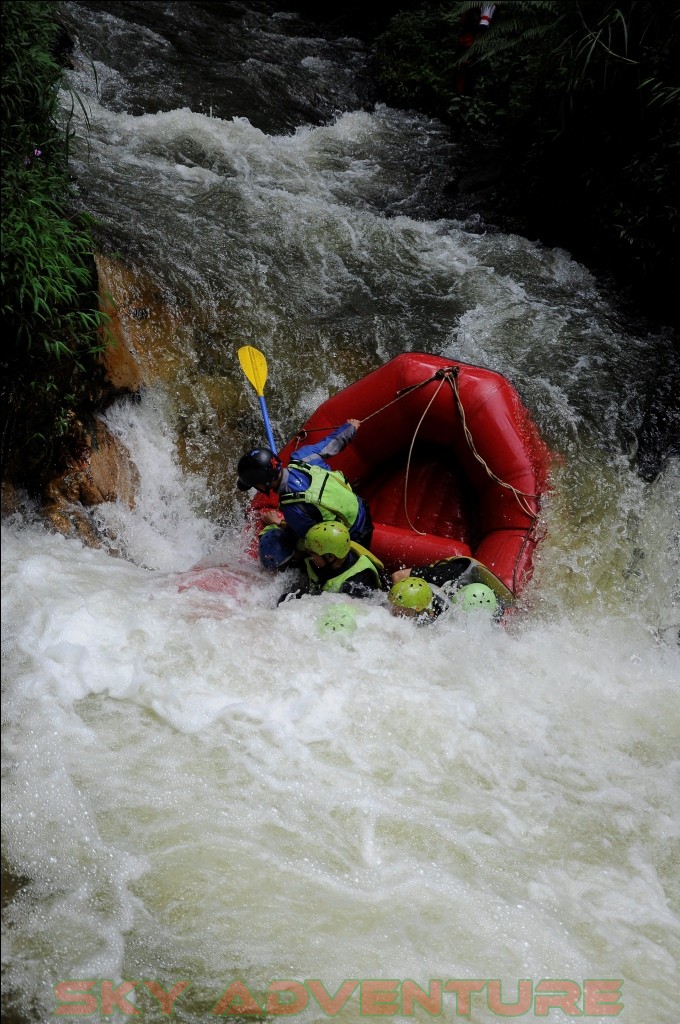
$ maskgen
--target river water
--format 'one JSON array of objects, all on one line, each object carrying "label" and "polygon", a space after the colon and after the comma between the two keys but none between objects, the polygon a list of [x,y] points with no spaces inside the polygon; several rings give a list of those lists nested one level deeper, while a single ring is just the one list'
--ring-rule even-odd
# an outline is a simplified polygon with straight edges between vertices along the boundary
[{"label": "river water", "polygon": [[[166,373],[134,400],[118,401],[104,416],[141,471],[136,508],[110,503],[95,510],[104,545],[96,550],[51,533],[27,510],[3,521],[3,849],[5,866],[17,881],[3,912],[4,989],[15,1020],[40,1024],[66,1012],[87,1020],[170,1019],[195,1024],[265,1007],[306,1024],[389,1015],[397,1020],[569,1020],[584,1011],[592,1021],[676,1022],[679,961],[680,708],[678,460],[671,457],[651,482],[636,472],[636,440],[655,359],[673,339],[628,321],[611,296],[567,253],[451,215],[444,198],[457,153],[441,124],[374,103],[368,50],[261,3],[156,3],[61,4],[75,46],[65,101],[88,144],[74,143],[73,170],[82,206],[98,218],[100,246],[152,283],[176,317]],[[245,500],[232,485],[242,449],[264,439],[257,398],[239,370],[236,349],[254,344],[268,359],[267,403],[281,445],[321,399],[402,350],[421,350],[488,366],[512,379],[556,455],[534,574],[507,629],[471,617],[420,630],[363,601],[354,634],[318,636],[317,624],[330,596],[275,607],[283,581],[265,577],[243,553]],[[180,575],[198,563],[224,564],[234,573],[230,592],[179,590]]]}]

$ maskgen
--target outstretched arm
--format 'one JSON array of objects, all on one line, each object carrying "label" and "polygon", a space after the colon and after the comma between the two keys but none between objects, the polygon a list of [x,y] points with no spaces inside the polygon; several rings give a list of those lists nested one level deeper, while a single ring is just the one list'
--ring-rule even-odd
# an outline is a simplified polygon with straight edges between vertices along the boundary
[{"label": "outstretched arm", "polygon": [[326,460],[336,455],[345,448],[348,443],[354,438],[361,421],[357,419],[349,419],[344,425],[338,428],[316,444],[303,446],[293,453],[292,459],[328,468]]},{"label": "outstretched arm", "polygon": [[496,7],[496,5],[492,3],[483,3],[481,7],[479,26],[488,28],[493,17]]}]

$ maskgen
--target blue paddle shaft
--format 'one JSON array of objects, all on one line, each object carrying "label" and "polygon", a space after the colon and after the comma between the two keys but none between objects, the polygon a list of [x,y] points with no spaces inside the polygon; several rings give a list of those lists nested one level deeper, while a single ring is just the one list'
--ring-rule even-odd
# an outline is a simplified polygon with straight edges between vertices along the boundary
[{"label": "blue paddle shaft", "polygon": [[262,394],[259,399],[265,427],[270,449],[276,454],[278,454],[277,448],[274,439],[264,396]]}]

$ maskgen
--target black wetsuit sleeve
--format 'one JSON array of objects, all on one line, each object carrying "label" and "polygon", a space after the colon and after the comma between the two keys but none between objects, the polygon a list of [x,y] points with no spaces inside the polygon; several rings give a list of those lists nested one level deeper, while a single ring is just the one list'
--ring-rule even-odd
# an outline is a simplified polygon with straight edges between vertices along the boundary
[{"label": "black wetsuit sleeve", "polygon": [[318,592],[317,589],[312,587],[311,581],[307,580],[303,580],[295,589],[284,593],[277,599],[277,607],[287,601],[297,599],[308,594]]},{"label": "black wetsuit sleeve", "polygon": [[469,568],[470,560],[465,558],[458,559],[445,559],[432,564],[412,569],[411,576],[420,578],[435,586],[442,587],[444,584],[454,582]]},{"label": "black wetsuit sleeve", "polygon": [[375,591],[380,589],[374,573],[370,568],[356,574],[344,581],[340,588],[340,593],[359,598],[370,597]]}]

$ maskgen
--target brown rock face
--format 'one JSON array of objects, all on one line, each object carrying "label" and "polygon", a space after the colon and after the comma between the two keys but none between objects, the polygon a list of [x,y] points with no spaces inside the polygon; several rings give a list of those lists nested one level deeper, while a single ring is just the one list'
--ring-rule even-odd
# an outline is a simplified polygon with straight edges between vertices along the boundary
[{"label": "brown rock face", "polygon": [[[67,536],[78,536],[93,547],[100,543],[86,509],[104,502],[121,501],[133,508],[140,475],[127,449],[110,431],[102,420],[94,420],[87,428],[75,419],[70,428],[71,455],[67,457],[64,469],[50,481],[44,492],[44,514],[54,528]],[[153,320],[155,332],[159,331],[159,322],[168,318],[166,313],[155,308],[152,316],[149,287],[140,286],[139,279],[118,262],[99,255],[96,259],[102,308],[109,314],[109,343],[102,357],[112,397],[127,393],[135,394],[152,376],[144,362],[145,347],[149,342],[149,321]]]},{"label": "brown rock face", "polygon": [[[105,255],[96,255],[101,309],[108,314],[108,343],[101,357],[106,376],[105,393],[101,394],[100,409],[126,395],[137,395],[144,387],[165,386],[180,400],[184,412],[178,427],[178,457],[188,472],[206,472],[216,493],[233,490],[232,469],[227,472],[222,453],[203,443],[204,436],[220,436],[229,444],[236,425],[237,437],[232,446],[241,448],[239,409],[241,418],[249,415],[249,401],[239,372],[236,379],[229,378],[230,361],[219,362],[220,346],[209,347],[214,327],[210,313],[194,302],[191,293],[178,295],[137,269]],[[132,508],[140,477],[128,450],[109,431],[103,419],[88,420],[73,419],[68,434],[70,455],[44,491],[44,511],[54,528],[67,535],[79,535],[88,543],[97,544],[96,530],[87,508],[109,501],[123,501]],[[203,373],[191,357],[199,338],[203,351],[210,350],[214,363]],[[220,330],[229,323],[229,309],[223,309],[219,318]]]},{"label": "brown rock face", "polygon": [[181,310],[172,297],[164,293],[157,283],[128,268],[118,261],[99,255],[95,259],[98,273],[101,307],[109,316],[109,343],[102,357],[107,377],[115,391],[135,393],[143,386],[158,380],[166,382],[174,380],[182,355],[176,343],[186,329]]},{"label": "brown rock face", "polygon": [[127,448],[111,433],[102,421],[95,421],[92,431],[83,438],[82,453],[78,459],[72,457],[67,460],[67,468],[51,482],[47,489],[47,495],[53,499],[59,495],[68,501],[81,503],[86,506],[94,506],[106,501],[119,500],[134,508],[135,489],[138,483],[138,472],[131,459]]},{"label": "brown rock face", "polygon": [[88,544],[98,547],[99,539],[84,509],[109,501],[124,501],[131,509],[134,504],[139,475],[127,449],[108,429],[102,421],[96,420],[89,434],[84,431],[79,453],[67,459],[65,469],[50,482],[45,492],[45,515],[56,530],[68,536],[78,535]]}]

